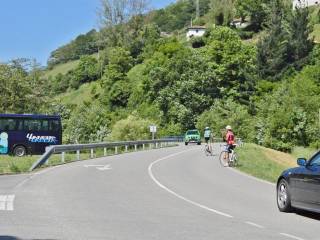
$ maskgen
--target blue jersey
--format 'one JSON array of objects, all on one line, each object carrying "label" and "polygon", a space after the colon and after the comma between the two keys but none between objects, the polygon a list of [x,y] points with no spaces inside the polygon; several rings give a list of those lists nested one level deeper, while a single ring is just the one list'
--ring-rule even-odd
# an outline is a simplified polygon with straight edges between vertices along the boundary
[{"label": "blue jersey", "polygon": [[205,130],[204,134],[204,138],[210,138],[211,136],[211,130]]}]

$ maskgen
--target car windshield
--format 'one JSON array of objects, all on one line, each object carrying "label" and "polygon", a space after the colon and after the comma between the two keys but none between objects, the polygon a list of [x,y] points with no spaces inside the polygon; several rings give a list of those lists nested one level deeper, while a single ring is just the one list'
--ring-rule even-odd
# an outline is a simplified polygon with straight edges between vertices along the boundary
[{"label": "car windshield", "polygon": [[191,130],[187,132],[187,135],[197,135],[200,133],[196,130]]}]

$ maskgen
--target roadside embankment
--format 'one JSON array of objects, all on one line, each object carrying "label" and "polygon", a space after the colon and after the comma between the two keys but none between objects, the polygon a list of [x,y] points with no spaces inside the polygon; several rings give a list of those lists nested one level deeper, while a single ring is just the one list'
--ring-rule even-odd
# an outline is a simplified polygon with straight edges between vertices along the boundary
[{"label": "roadside embankment", "polygon": [[291,154],[285,153],[259,146],[255,144],[248,143],[241,147],[236,150],[239,156],[239,160],[240,164],[237,168],[241,171],[258,178],[272,182],[276,182],[278,177],[282,171],[288,168],[297,166],[296,161],[297,157],[303,157],[308,158],[317,150],[313,149],[300,147],[296,147]]}]

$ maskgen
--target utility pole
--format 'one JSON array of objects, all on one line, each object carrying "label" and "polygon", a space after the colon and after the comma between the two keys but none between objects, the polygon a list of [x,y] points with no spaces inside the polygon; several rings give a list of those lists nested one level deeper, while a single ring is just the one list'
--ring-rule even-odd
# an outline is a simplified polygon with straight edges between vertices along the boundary
[{"label": "utility pole", "polygon": [[199,0],[196,0],[196,19],[198,20],[200,17],[200,5]]}]

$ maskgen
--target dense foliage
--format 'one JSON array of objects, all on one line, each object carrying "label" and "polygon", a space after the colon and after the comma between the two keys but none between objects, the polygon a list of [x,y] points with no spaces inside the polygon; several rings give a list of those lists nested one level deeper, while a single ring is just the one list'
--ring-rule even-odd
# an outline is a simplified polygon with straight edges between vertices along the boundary
[{"label": "dense foliage", "polygon": [[80,35],[74,40],[68,44],[65,45],[52,52],[48,61],[48,67],[51,68],[55,65],[68,62],[68,61],[78,59],[83,55],[88,55],[94,53],[98,51],[97,34],[96,30],[92,30],[86,34],[82,35]]},{"label": "dense foliage", "polygon": [[[61,74],[45,79],[37,68],[27,69],[18,64],[0,65],[0,89],[3,94],[2,112],[44,112],[58,113],[63,116],[65,142],[83,142],[111,140],[128,140],[149,138],[148,128],[149,124],[157,124],[159,131],[158,136],[179,135],[188,129],[198,127],[201,131],[206,126],[210,126],[218,138],[226,125],[232,125],[237,135],[249,141],[288,152],[294,145],[313,146],[319,147],[320,143],[319,115],[320,103],[320,47],[314,44],[310,35],[315,20],[310,21],[310,9],[299,7],[292,11],[292,6],[281,0],[259,1],[200,0],[200,18],[196,21],[208,23],[206,35],[187,43],[177,31],[186,26],[195,15],[194,1],[186,0],[147,14],[141,9],[125,21],[110,22],[98,33],[91,32],[82,42],[78,39],[56,51],[52,56],[52,64],[73,59],[79,59],[77,66],[65,74]],[[85,99],[76,104],[65,102],[63,96],[84,86],[90,88]],[[239,17],[242,21],[250,23],[248,29],[240,30],[230,26],[234,17]],[[257,43],[251,39],[244,41],[240,38],[245,33],[255,34]],[[98,56],[87,55],[97,50],[97,41],[100,48]],[[170,36],[161,37],[161,31],[171,32]],[[106,21],[111,12],[110,8],[104,15]],[[42,96],[51,96],[51,100]]]},{"label": "dense foliage", "polygon": [[46,94],[46,85],[41,78],[41,70],[35,62],[24,59],[17,59],[7,64],[0,64],[0,89],[1,95],[0,108],[0,112],[19,113],[37,112],[40,108],[43,110],[48,100]]}]

